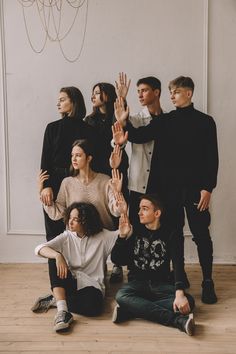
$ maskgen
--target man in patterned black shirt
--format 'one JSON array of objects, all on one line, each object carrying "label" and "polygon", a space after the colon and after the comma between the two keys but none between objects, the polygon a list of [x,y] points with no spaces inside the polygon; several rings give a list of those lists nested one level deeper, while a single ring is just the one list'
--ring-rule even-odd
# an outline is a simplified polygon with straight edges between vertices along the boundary
[{"label": "man in patterned black shirt", "polygon": [[[140,223],[141,224],[134,226],[132,237],[126,238],[130,231],[130,225],[127,216],[120,217],[120,234],[112,251],[111,258],[113,262],[117,262],[122,265],[128,265],[129,271],[129,282],[122,287],[118,292],[116,296],[117,305],[114,310],[113,317],[113,323],[119,323],[134,318],[143,318],[149,320],[168,326],[178,328],[189,335],[193,335],[194,327],[194,323],[193,316],[191,312],[194,306],[194,299],[188,294],[184,293],[184,269],[180,258],[178,249],[179,245],[178,238],[174,232],[168,229],[168,227],[162,226],[160,221],[162,212],[162,207],[156,195],[145,195],[141,196],[139,215]],[[175,287],[169,283],[170,267],[170,260],[172,260],[175,274]]]}]

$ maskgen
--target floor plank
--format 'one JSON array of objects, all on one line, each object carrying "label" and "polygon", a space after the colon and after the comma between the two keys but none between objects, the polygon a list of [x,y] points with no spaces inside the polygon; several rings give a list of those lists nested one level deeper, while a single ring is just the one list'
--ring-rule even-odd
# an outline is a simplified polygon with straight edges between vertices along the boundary
[{"label": "floor plank", "polygon": [[194,295],[196,302],[195,318],[197,323],[195,337],[189,337],[180,331],[143,320],[135,320],[119,325],[112,324],[111,319],[112,310],[115,304],[114,296],[120,285],[107,287],[104,315],[95,318],[91,318],[75,315],[75,321],[70,332],[66,334],[55,334],[52,329],[53,318],[56,310],[52,309],[42,314],[31,313],[30,308],[37,297],[48,292],[48,273],[46,264],[0,264],[0,282],[1,286],[0,299],[0,353],[9,354],[59,354],[82,353],[107,354],[146,353],[175,354],[179,353],[188,354],[236,354],[236,266],[218,265],[214,266],[214,276],[219,302],[214,305],[203,305],[200,300],[201,284],[201,277],[199,265],[188,265],[187,270],[191,284],[190,292]]}]

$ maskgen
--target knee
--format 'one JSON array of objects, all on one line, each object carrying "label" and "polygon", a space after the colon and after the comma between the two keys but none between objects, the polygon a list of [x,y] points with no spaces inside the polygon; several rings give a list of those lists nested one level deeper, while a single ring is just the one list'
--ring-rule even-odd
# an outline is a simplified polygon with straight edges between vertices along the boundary
[{"label": "knee", "polygon": [[[198,217],[194,218],[188,218],[190,230],[191,231],[193,235],[199,235],[199,237],[204,237],[209,236],[210,215],[207,211],[205,212],[198,212]],[[206,214],[201,214],[204,213]]]},{"label": "knee", "polygon": [[195,301],[193,297],[189,294],[185,294],[188,300],[191,312],[194,308],[195,306]]},{"label": "knee", "polygon": [[116,295],[116,300],[119,305],[122,306],[126,305],[129,301],[129,299],[135,295],[135,291],[131,289],[124,287],[120,289],[119,289]]},{"label": "knee", "polygon": [[201,247],[201,246],[205,247],[208,246],[212,247],[212,240],[208,230],[201,231],[197,232],[192,232],[193,234],[192,240],[194,241],[196,245]]},{"label": "knee", "polygon": [[115,299],[118,304],[120,304],[120,303],[122,300],[123,294],[121,290],[123,289],[121,289],[117,291],[119,292],[116,293]]},{"label": "knee", "polygon": [[121,288],[122,289],[119,289],[117,293],[115,298],[117,303],[120,305],[122,305],[125,301],[126,303],[126,301],[128,294],[125,289]]}]

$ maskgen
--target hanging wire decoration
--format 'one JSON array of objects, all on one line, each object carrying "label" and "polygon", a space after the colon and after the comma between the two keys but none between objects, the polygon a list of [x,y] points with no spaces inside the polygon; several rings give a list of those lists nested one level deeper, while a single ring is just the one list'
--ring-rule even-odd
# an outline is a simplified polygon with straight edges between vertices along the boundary
[{"label": "hanging wire decoration", "polygon": [[[88,6],[89,0],[18,0],[22,7],[24,22],[26,33],[30,46],[35,53],[42,53],[45,48],[48,39],[52,42],[58,42],[62,54],[67,61],[71,62],[75,62],[80,58],[84,45],[87,25],[88,13]],[[64,49],[62,45],[63,40],[67,38],[75,24],[77,19],[79,18],[79,14],[83,9],[85,13],[85,17],[82,32],[82,38],[80,47],[77,55],[73,58],[69,58],[66,54]],[[39,17],[42,28],[44,32],[44,38],[41,47],[37,48],[33,43],[30,34],[29,25],[27,19],[26,13],[28,8],[32,8],[33,6],[35,7]],[[67,29],[62,30],[62,14],[66,12],[66,10],[68,14],[68,10],[73,13],[72,19]]]}]

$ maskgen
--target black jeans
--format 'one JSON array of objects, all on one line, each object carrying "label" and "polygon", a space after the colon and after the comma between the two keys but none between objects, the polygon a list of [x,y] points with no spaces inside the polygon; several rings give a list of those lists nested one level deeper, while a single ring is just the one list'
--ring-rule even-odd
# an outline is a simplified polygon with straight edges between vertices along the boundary
[{"label": "black jeans", "polygon": [[48,241],[54,238],[60,234],[65,230],[65,225],[63,221],[63,219],[53,221],[43,209],[45,227],[46,233],[46,240]]},{"label": "black jeans", "polygon": [[51,288],[60,287],[65,289],[66,293],[66,300],[69,311],[79,314],[87,316],[96,316],[100,315],[103,309],[103,296],[102,292],[98,289],[92,286],[90,286],[77,290],[77,283],[76,279],[72,275],[70,270],[66,279],[61,279],[57,276],[57,272],[56,263],[54,259],[50,259],[48,263],[49,265],[49,273],[51,285]]},{"label": "black jeans", "polygon": [[[116,294],[116,300],[122,309],[126,310],[130,317],[142,318],[168,326],[174,326],[175,320],[181,314],[178,312],[174,313],[173,304],[175,297],[175,287],[167,283],[159,283],[152,281],[148,281],[133,280],[124,285]],[[185,294],[189,302],[191,310],[194,308],[194,300],[192,296],[188,294]]]},{"label": "black jeans", "polygon": [[209,230],[210,220],[210,214],[208,209],[204,211],[198,211],[197,206],[200,200],[200,190],[187,188],[170,188],[164,192],[163,199],[165,204],[166,212],[164,219],[167,222],[176,230],[179,235],[179,240],[181,244],[182,253],[180,256],[184,263],[184,244],[183,229],[185,222],[185,218],[184,209],[185,209],[190,229],[193,236],[193,240],[197,246],[198,255],[204,279],[211,279],[212,275],[213,253],[213,246]]}]

